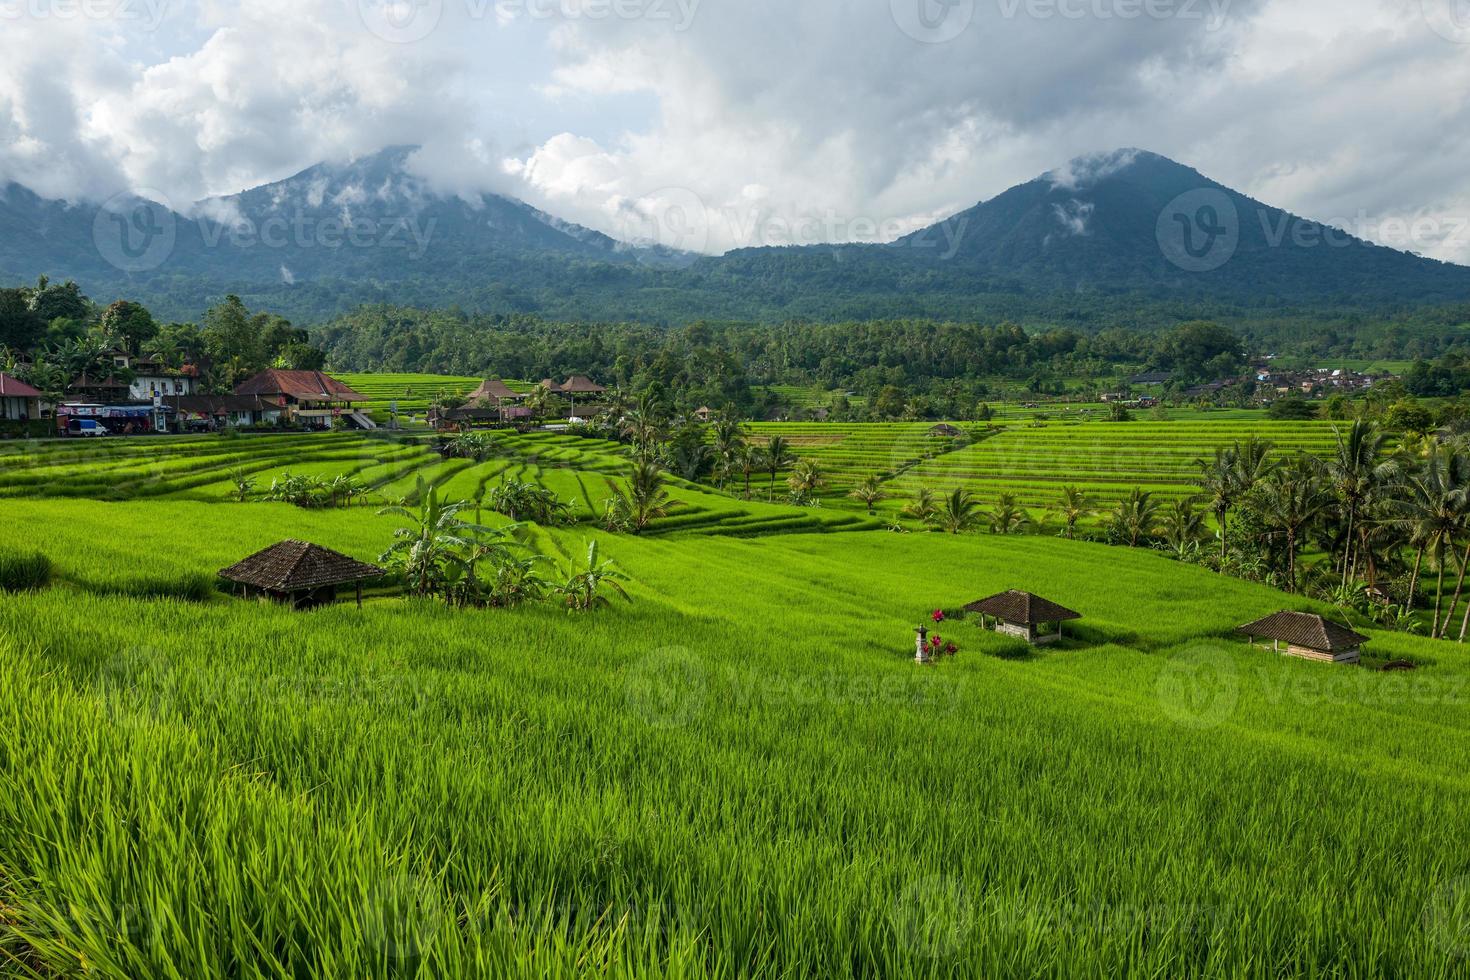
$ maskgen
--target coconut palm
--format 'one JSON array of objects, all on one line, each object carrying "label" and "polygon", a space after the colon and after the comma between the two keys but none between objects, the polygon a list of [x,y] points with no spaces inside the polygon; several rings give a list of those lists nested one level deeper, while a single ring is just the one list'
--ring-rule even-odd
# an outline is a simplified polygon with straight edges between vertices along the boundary
[{"label": "coconut palm", "polygon": [[735,463],[742,475],[744,484],[743,499],[749,500],[751,496],[751,482],[753,474],[763,469],[764,465],[764,452],[759,448],[744,443],[739,449],[735,458]]},{"label": "coconut palm", "polygon": [[910,501],[902,509],[903,515],[927,524],[931,522],[938,509],[933,491],[926,487],[921,486],[915,490]]},{"label": "coconut palm", "polygon": [[745,442],[745,432],[739,421],[728,417],[721,417],[712,427],[713,451],[717,460],[717,472],[719,476],[719,488],[724,489],[729,477],[737,466],[738,455]]},{"label": "coconut palm", "polygon": [[1006,535],[1023,532],[1032,522],[1029,514],[1018,504],[1016,496],[1010,493],[1003,493],[998,496],[996,504],[988,516],[991,533]]},{"label": "coconut palm", "polygon": [[1064,486],[1059,497],[1057,511],[1064,523],[1064,536],[1070,540],[1075,539],[1076,529],[1080,521],[1092,513],[1086,492],[1074,486]]},{"label": "coconut palm", "polygon": [[1453,444],[1443,443],[1435,446],[1425,461],[1407,473],[1394,509],[1398,512],[1397,523],[1408,532],[1409,543],[1415,547],[1415,560],[1406,607],[1413,609],[1417,595],[1424,558],[1428,556],[1438,572],[1432,635],[1439,634],[1446,556],[1466,529],[1467,509],[1467,493],[1470,489],[1470,458]]},{"label": "coconut palm", "polygon": [[1177,498],[1165,508],[1159,526],[1164,538],[1178,554],[1183,555],[1206,534],[1206,519],[1204,513],[1198,509],[1196,498]]},{"label": "coconut palm", "polygon": [[1270,528],[1283,539],[1286,546],[1288,590],[1294,593],[1298,591],[1297,559],[1304,530],[1332,506],[1335,497],[1322,463],[1313,457],[1301,453],[1286,465],[1275,469],[1259,487],[1258,499],[1262,516]]},{"label": "coconut palm", "polygon": [[871,516],[876,513],[876,505],[887,498],[887,494],[884,490],[879,475],[870,475],[856,488],[848,495],[866,505],[867,513]]},{"label": "coconut palm", "polygon": [[1342,560],[1341,588],[1346,589],[1356,572],[1359,548],[1358,543],[1359,522],[1378,493],[1397,469],[1392,463],[1380,461],[1385,435],[1375,423],[1359,419],[1353,423],[1345,434],[1337,426],[1333,429],[1336,442],[1335,452],[1327,461],[1328,474],[1345,518],[1345,542]]},{"label": "coconut palm", "polygon": [[774,502],[774,491],[778,474],[781,469],[796,462],[796,458],[789,452],[789,446],[783,436],[771,436],[764,450],[763,461],[766,470],[770,475],[770,487],[767,501]]},{"label": "coconut palm", "polygon": [[954,535],[971,530],[978,525],[982,517],[979,508],[979,502],[972,492],[962,487],[957,487],[944,497],[942,502],[931,517],[930,522],[945,532]]},{"label": "coconut palm", "polygon": [[1197,461],[1202,471],[1196,482],[1203,492],[1209,508],[1213,513],[1219,525],[1220,545],[1220,572],[1224,574],[1227,551],[1228,516],[1240,498],[1236,476],[1235,447],[1216,447],[1213,459]]},{"label": "coconut palm", "polygon": [[666,516],[677,503],[664,489],[665,473],[655,463],[638,463],[631,472],[626,490],[613,486],[613,496],[607,501],[605,523],[611,529],[626,530],[639,535],[655,520]]},{"label": "coconut palm", "polygon": [[1153,533],[1156,527],[1159,504],[1153,498],[1153,494],[1135,487],[1128,496],[1119,502],[1113,514],[1114,525],[1128,540],[1130,547],[1137,547],[1142,538]]}]

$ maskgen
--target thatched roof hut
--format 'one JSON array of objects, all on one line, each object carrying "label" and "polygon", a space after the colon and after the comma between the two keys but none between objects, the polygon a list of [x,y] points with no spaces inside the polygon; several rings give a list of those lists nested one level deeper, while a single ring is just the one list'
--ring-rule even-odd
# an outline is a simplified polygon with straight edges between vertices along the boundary
[{"label": "thatched roof hut", "polygon": [[1276,651],[1301,658],[1334,663],[1358,663],[1361,659],[1361,649],[1369,638],[1316,614],[1284,611],[1240,627],[1236,631],[1247,635],[1253,646],[1256,639],[1271,640]]},{"label": "thatched roof hut", "polygon": [[360,608],[363,582],[382,577],[386,572],[378,566],[361,562],[322,546],[296,540],[287,540],[265,549],[218,573],[220,577],[244,587],[247,592],[264,595],[281,602],[289,602],[296,608],[309,608],[335,601],[338,586],[355,585],[357,601]]},{"label": "thatched roof hut", "polygon": [[585,376],[576,375],[567,379],[559,388],[560,392],[572,395],[603,394],[607,389]]},{"label": "thatched roof hut", "polygon": [[966,605],[965,612],[980,614],[985,625],[995,631],[1022,639],[1034,645],[1056,642],[1062,637],[1062,623],[1082,619],[1081,614],[1031,593],[1013,590]]},{"label": "thatched roof hut", "polygon": [[963,435],[962,430],[955,426],[947,423],[940,423],[935,425],[929,430],[929,434],[936,437],[957,438]]}]

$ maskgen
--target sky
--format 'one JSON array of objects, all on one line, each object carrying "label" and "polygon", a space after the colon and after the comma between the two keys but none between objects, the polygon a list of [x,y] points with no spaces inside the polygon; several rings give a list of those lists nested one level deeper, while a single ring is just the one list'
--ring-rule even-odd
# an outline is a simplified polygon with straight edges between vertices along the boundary
[{"label": "sky", "polygon": [[893,239],[1087,154],[1133,146],[1164,154],[1265,202],[1399,248],[1470,265],[1470,0],[192,0],[0,0],[0,183],[13,180],[46,196],[81,201],[135,192],[186,211],[192,202],[285,178],[320,161],[345,162],[391,145],[421,145],[411,165],[446,194],[511,194],[555,215],[617,236],[717,253],[740,246]]}]

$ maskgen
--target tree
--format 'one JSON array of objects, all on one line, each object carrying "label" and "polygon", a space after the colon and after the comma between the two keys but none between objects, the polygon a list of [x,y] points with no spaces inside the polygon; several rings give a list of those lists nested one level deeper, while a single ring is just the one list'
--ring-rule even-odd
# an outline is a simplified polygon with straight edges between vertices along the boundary
[{"label": "tree", "polygon": [[735,459],[744,481],[743,499],[747,500],[751,499],[751,480],[754,473],[764,468],[764,453],[761,449],[746,444],[741,446]]},{"label": "tree", "polygon": [[1299,592],[1297,560],[1305,528],[1320,517],[1333,501],[1332,487],[1324,477],[1324,465],[1315,458],[1304,454],[1299,454],[1286,465],[1277,468],[1259,485],[1258,501],[1260,513],[1269,527],[1284,540],[1287,560],[1288,591]]},{"label": "tree", "polygon": [[717,462],[718,485],[723,490],[731,475],[738,466],[738,457],[745,444],[745,432],[739,420],[726,416],[718,419],[713,426],[713,449]]},{"label": "tree", "polygon": [[462,520],[459,515],[472,505],[468,500],[446,505],[440,498],[437,489],[419,477],[416,483],[416,497],[420,502],[416,513],[404,506],[391,506],[378,511],[379,516],[400,516],[412,521],[411,526],[398,528],[394,533],[395,542],[378,560],[401,568],[414,593],[421,597],[432,595],[444,580],[446,568],[464,562],[460,552],[469,549],[481,536],[498,540],[510,532],[511,528],[497,530]]},{"label": "tree", "polygon": [[1385,436],[1377,424],[1359,419],[1345,432],[1334,426],[1335,449],[1327,464],[1328,475],[1347,523],[1342,560],[1341,587],[1346,588],[1357,571],[1359,521],[1381,488],[1393,475],[1395,468],[1392,463],[1379,463]]},{"label": "tree", "polygon": [[979,503],[972,492],[961,487],[956,487],[947,495],[929,520],[946,533],[956,535],[973,529],[980,522]]},{"label": "tree", "polygon": [[0,289],[0,346],[8,347],[24,352],[33,350],[39,345],[47,323],[32,309],[25,291],[18,289]]},{"label": "tree", "polygon": [[1069,540],[1074,540],[1077,527],[1080,521],[1091,513],[1086,492],[1076,487],[1068,485],[1063,487],[1058,503],[1058,512],[1064,522],[1064,536]]},{"label": "tree", "polygon": [[903,390],[894,385],[887,385],[881,389],[873,404],[873,414],[880,418],[887,419],[897,418],[903,415],[906,407],[906,399]]},{"label": "tree", "polygon": [[1159,504],[1153,498],[1153,494],[1134,487],[1128,496],[1119,502],[1113,516],[1114,527],[1128,540],[1129,547],[1137,547],[1143,538],[1154,533],[1159,509]]},{"label": "tree", "polygon": [[664,489],[664,473],[655,462],[637,463],[631,471],[626,490],[609,483],[612,495],[604,505],[604,524],[608,529],[641,534],[653,521],[666,516],[677,503]]},{"label": "tree", "polygon": [[1424,557],[1429,556],[1439,572],[1435,601],[1433,635],[1439,632],[1446,553],[1466,529],[1467,487],[1470,483],[1470,459],[1454,445],[1442,444],[1435,447],[1428,459],[1408,472],[1394,505],[1398,524],[1408,531],[1409,543],[1416,548],[1407,606],[1410,610],[1415,606]]},{"label": "tree", "polygon": [[996,504],[988,516],[991,533],[1006,535],[1023,532],[1031,523],[1031,517],[1018,503],[1015,494],[1003,493],[998,496]]},{"label": "tree", "polygon": [[796,462],[796,458],[789,451],[788,445],[783,436],[771,436],[764,450],[763,461],[765,467],[770,476],[770,485],[768,497],[768,502],[774,502],[774,490],[778,474],[781,469]]},{"label": "tree", "polygon": [[131,355],[139,355],[159,333],[159,327],[148,310],[139,304],[120,299],[108,306],[101,317],[100,328],[107,338]]},{"label": "tree", "polygon": [[253,320],[240,298],[229,294],[224,302],[208,310],[205,315],[203,334],[207,356],[217,365],[233,361],[231,373],[237,377],[254,375],[266,366],[266,356],[259,331],[259,324]]},{"label": "tree", "polygon": [[798,459],[788,477],[788,484],[793,502],[799,505],[805,505],[811,502],[812,495],[826,484],[824,475],[818,463],[810,458]]},{"label": "tree", "polygon": [[938,510],[933,491],[926,487],[921,486],[914,491],[911,499],[902,509],[903,515],[919,521],[927,525],[932,522]]},{"label": "tree", "polygon": [[1401,431],[1408,435],[1424,435],[1433,428],[1433,416],[1416,401],[1410,398],[1405,398],[1392,405],[1387,413],[1385,421],[1389,428]]},{"label": "tree", "polygon": [[569,612],[588,612],[610,605],[612,601],[604,594],[610,590],[631,603],[631,598],[620,583],[628,580],[628,576],[621,571],[614,561],[600,559],[598,542],[594,539],[588,542],[584,559],[581,565],[568,565],[565,571],[566,581],[554,590],[564,601]]},{"label": "tree", "polygon": [[880,477],[876,475],[870,475],[848,495],[866,505],[867,513],[871,516],[875,514],[877,504],[886,499],[887,495],[883,488]]},{"label": "tree", "polygon": [[1163,537],[1178,554],[1183,555],[1204,536],[1206,529],[1206,519],[1204,513],[1200,511],[1194,498],[1176,498],[1163,511],[1160,527]]}]

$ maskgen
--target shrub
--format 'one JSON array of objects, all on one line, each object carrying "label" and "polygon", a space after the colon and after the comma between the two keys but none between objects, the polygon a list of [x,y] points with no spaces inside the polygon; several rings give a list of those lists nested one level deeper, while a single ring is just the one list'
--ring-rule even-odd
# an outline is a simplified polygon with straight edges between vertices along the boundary
[{"label": "shrub", "polygon": [[50,584],[53,568],[50,559],[41,552],[23,552],[5,549],[0,551],[0,591],[19,591],[41,589]]},{"label": "shrub", "polygon": [[132,575],[104,580],[82,582],[83,587],[96,594],[104,596],[121,596],[140,599],[173,599],[191,602],[206,602],[216,594],[216,582],[213,577],[199,573],[178,572],[149,575]]}]

